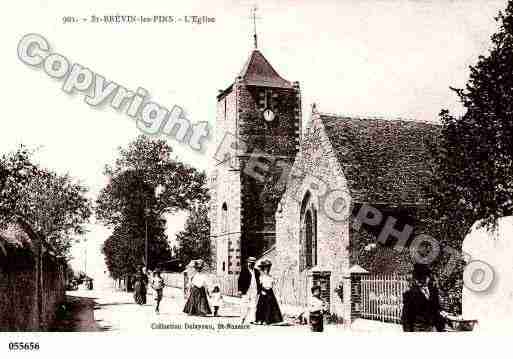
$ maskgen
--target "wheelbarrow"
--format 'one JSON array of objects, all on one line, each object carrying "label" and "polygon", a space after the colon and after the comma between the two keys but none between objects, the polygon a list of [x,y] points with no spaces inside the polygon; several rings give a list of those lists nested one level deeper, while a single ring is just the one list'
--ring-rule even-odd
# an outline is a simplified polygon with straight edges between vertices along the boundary
[{"label": "wheelbarrow", "polygon": [[446,329],[445,331],[452,332],[456,332],[473,331],[475,327],[478,322],[478,320],[474,320],[464,319],[461,317],[447,315],[446,318],[447,322]]}]

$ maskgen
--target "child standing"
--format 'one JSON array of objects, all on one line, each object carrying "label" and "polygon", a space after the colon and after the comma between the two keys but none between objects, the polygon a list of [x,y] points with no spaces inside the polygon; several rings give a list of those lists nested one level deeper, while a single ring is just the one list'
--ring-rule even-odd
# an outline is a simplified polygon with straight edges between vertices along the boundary
[{"label": "child standing", "polygon": [[312,332],[323,332],[323,315],[327,308],[326,302],[321,299],[321,286],[315,285],[311,288],[312,296],[309,305],[309,320],[311,327]]},{"label": "child standing", "polygon": [[165,284],[164,280],[161,276],[160,269],[159,271],[158,269],[154,271],[154,277],[152,281],[152,287],[155,292],[155,298],[156,306],[155,311],[158,315],[159,313],[159,306],[161,301],[163,297],[163,290],[165,286]]},{"label": "child standing", "polygon": [[211,301],[214,311],[214,316],[217,317],[220,306],[222,305],[223,297],[220,292],[219,286],[215,286],[212,292],[211,297]]}]

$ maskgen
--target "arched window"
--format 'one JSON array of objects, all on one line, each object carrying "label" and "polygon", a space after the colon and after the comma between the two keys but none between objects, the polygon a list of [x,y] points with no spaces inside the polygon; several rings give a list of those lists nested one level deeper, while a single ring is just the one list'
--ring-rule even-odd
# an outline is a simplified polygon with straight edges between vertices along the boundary
[{"label": "arched window", "polygon": [[311,268],[317,264],[317,212],[311,200],[311,196],[308,191],[302,202],[300,218],[300,248],[301,248],[299,261],[300,265],[300,270],[303,270]]},{"label": "arched window", "polygon": [[226,202],[222,205],[221,225],[221,230],[223,233],[227,233],[228,231],[228,210]]},{"label": "arched window", "polygon": [[313,244],[313,222],[312,215],[310,210],[308,210],[307,212],[306,210],[305,221],[305,264],[306,268],[309,268],[313,266],[312,254],[313,254],[312,250]]}]

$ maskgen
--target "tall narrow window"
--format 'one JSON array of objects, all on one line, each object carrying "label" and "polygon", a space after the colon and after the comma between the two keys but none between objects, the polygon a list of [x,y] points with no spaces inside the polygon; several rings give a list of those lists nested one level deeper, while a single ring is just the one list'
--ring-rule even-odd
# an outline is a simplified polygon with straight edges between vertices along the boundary
[{"label": "tall narrow window", "polygon": [[222,206],[221,225],[221,229],[223,233],[227,233],[228,231],[228,211],[226,201]]},{"label": "tall narrow window", "polygon": [[317,235],[317,210],[313,208],[312,213],[312,265],[315,266],[318,264],[318,256]]},{"label": "tall narrow window", "polygon": [[300,269],[303,270],[311,268],[318,264],[318,258],[317,251],[318,253],[317,234],[317,211],[314,205],[311,201],[311,196],[308,191],[302,202],[300,216],[300,256],[299,261]]},{"label": "tall narrow window", "polygon": [[312,215],[310,210],[307,210],[305,217],[305,264],[306,268],[311,268],[313,265],[313,228]]}]

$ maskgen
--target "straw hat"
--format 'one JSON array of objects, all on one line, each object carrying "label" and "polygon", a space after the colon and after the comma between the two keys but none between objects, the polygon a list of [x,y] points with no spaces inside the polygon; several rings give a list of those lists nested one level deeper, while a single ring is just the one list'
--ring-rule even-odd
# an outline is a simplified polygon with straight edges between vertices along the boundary
[{"label": "straw hat", "polygon": [[265,268],[270,267],[272,266],[272,262],[269,260],[265,259],[261,261],[258,266],[260,268]]}]

